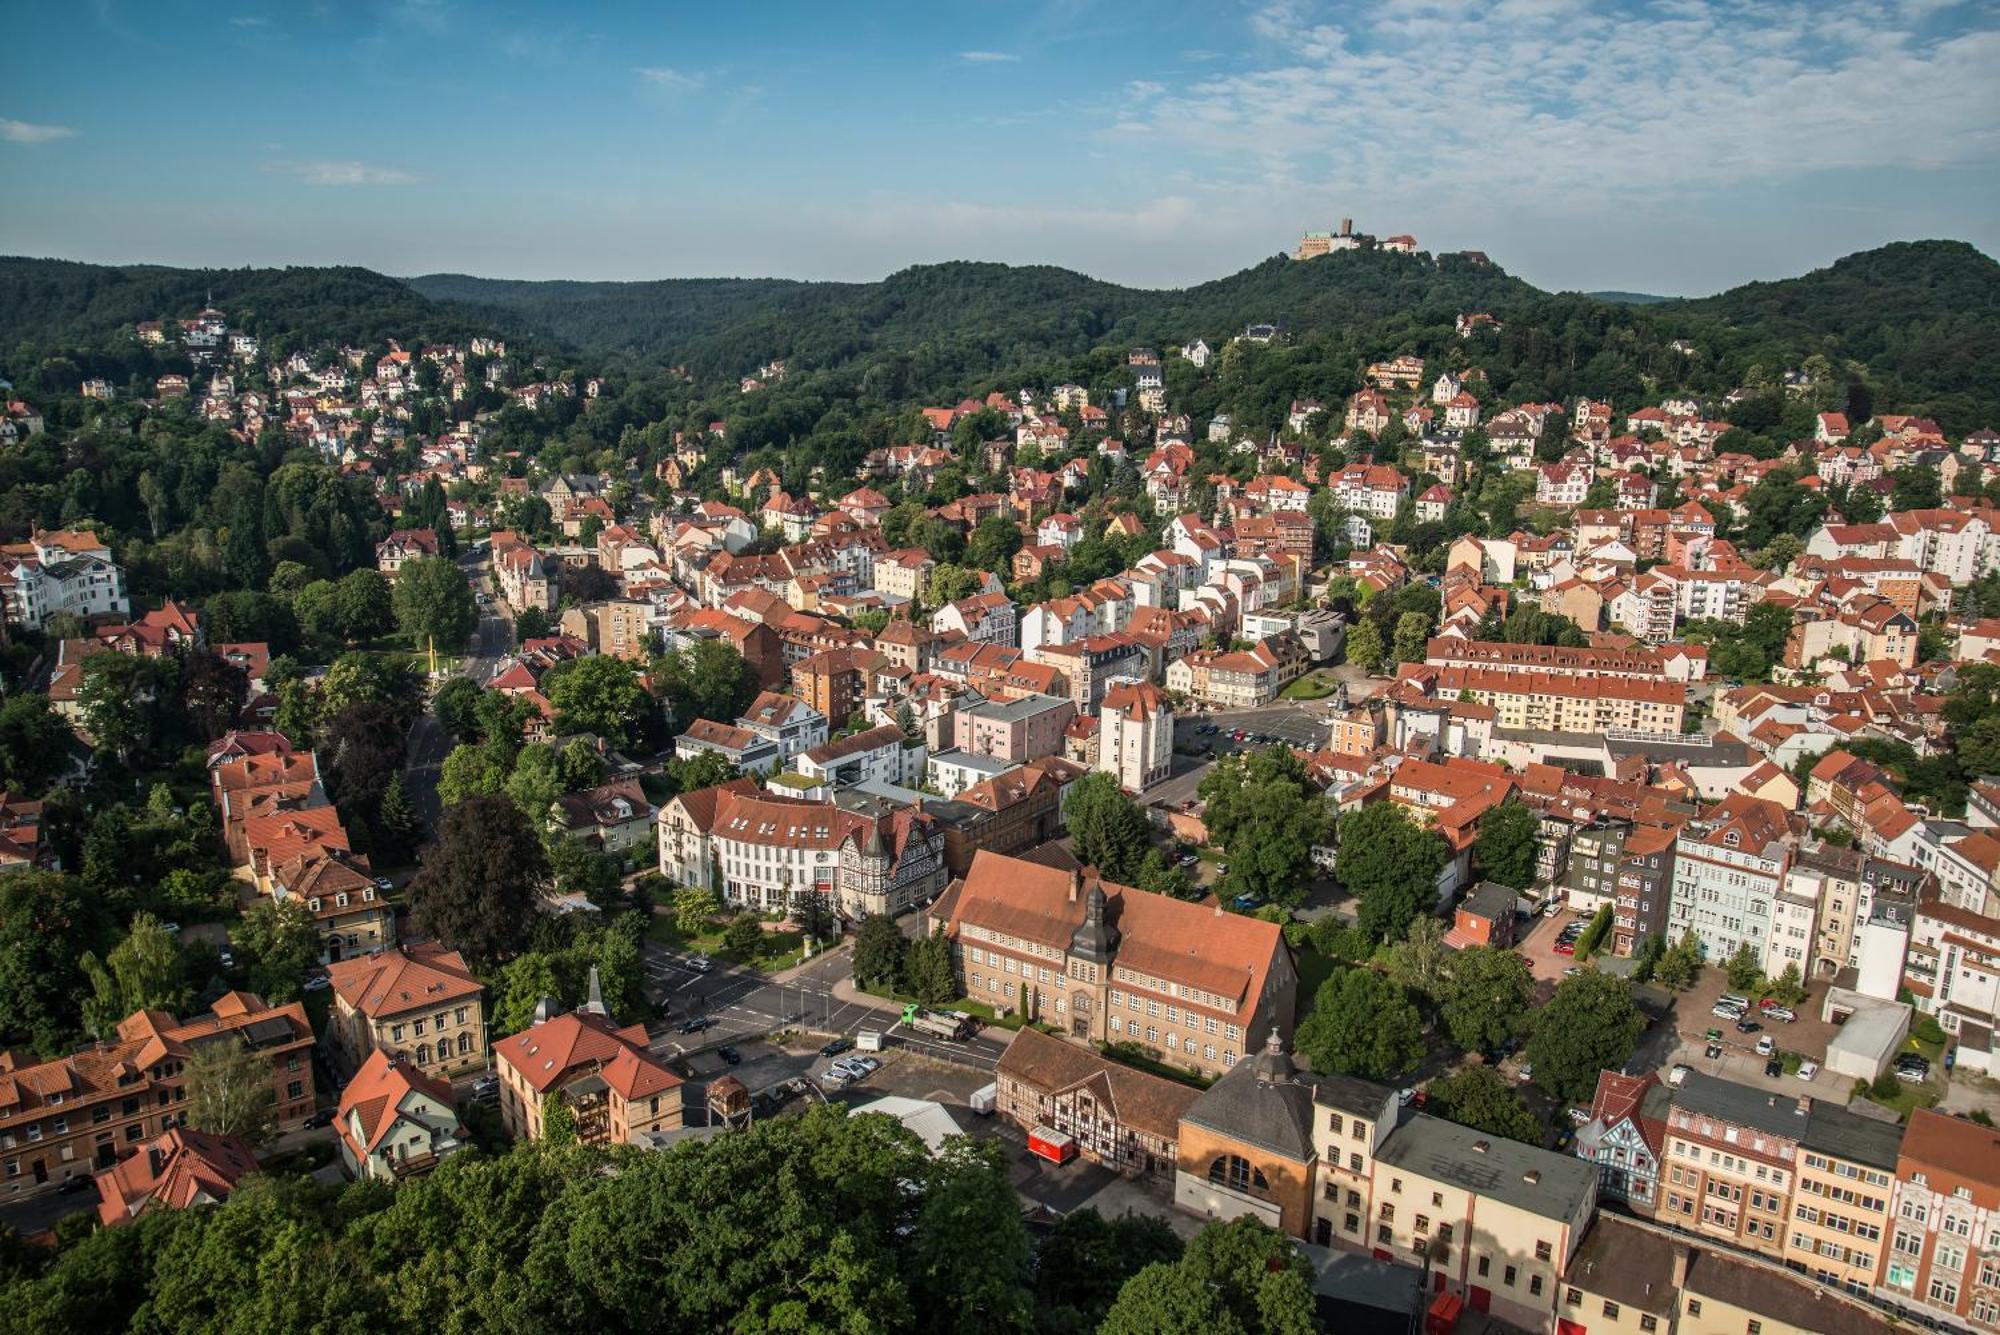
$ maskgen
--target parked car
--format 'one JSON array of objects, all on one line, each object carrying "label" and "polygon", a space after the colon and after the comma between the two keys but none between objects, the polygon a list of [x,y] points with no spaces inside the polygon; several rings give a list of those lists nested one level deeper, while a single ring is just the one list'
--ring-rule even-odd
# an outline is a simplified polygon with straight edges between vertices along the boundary
[{"label": "parked car", "polygon": [[1798,1079],[1809,1082],[1813,1080],[1819,1069],[1818,1063],[1811,1061],[1805,1061],[1799,1068],[1796,1073]]},{"label": "parked car", "polygon": [[684,1021],[679,1027],[679,1034],[698,1034],[715,1025],[717,1021],[711,1016],[697,1016]]},{"label": "parked car", "polygon": [[1253,894],[1244,894],[1235,897],[1232,901],[1232,907],[1241,912],[1251,912],[1261,907],[1264,901],[1260,896]]},{"label": "parked car", "polygon": [[1564,937],[1557,940],[1551,948],[1553,953],[1565,956],[1574,956],[1576,945],[1576,939]]},{"label": "parked car", "polygon": [[217,947],[217,958],[220,965],[225,968],[233,968],[235,964],[233,953],[227,944]]},{"label": "parked car", "polygon": [[1899,1078],[1919,1083],[1928,1077],[1930,1066],[1929,1060],[1921,1055],[1914,1053],[1906,1053],[1897,1058],[1893,1065]]},{"label": "parked car", "polygon": [[1717,1004],[1728,1004],[1744,1010],[1748,1009],[1750,1005],[1749,999],[1741,995],[1730,993],[1725,993],[1717,998]]},{"label": "parked car", "polygon": [[836,1064],[829,1067],[819,1075],[819,1079],[822,1084],[833,1085],[844,1085],[852,1082],[856,1077],[850,1068],[843,1067]]},{"label": "parked car", "polygon": [[1757,1021],[1746,1018],[1738,1020],[1735,1025],[1736,1031],[1747,1034],[1758,1032],[1763,1026]]},{"label": "parked car", "polygon": [[1533,1075],[1533,1067],[1531,1063],[1523,1063],[1519,1068],[1517,1077],[1519,1081],[1524,1082],[1532,1081]]},{"label": "parked car", "polygon": [[728,1065],[733,1066],[740,1064],[742,1060],[740,1052],[733,1045],[723,1045],[716,1050],[716,1055]]},{"label": "parked car", "polygon": [[314,992],[325,990],[331,986],[330,978],[324,973],[309,976],[302,985],[302,990],[306,992]]},{"label": "parked car", "polygon": [[1741,1009],[1723,1002],[1719,1001],[1711,1008],[1711,1013],[1719,1018],[1732,1021],[1743,1019],[1744,1013]]},{"label": "parked car", "polygon": [[315,1111],[307,1116],[303,1121],[302,1126],[307,1129],[315,1129],[330,1126],[335,1119],[337,1110],[332,1108],[323,1108]]},{"label": "parked car", "polygon": [[58,1194],[65,1195],[74,1194],[91,1189],[94,1185],[94,1177],[88,1173],[65,1178],[57,1187]]},{"label": "parked car", "polygon": [[1755,1050],[1759,1056],[1769,1057],[1775,1054],[1776,1049],[1774,1037],[1767,1034],[1759,1038],[1755,1046]]},{"label": "parked car", "polygon": [[701,974],[708,974],[713,969],[713,960],[705,954],[698,954],[689,958],[686,962],[687,967],[694,972]]},{"label": "parked car", "polygon": [[1564,906],[1562,899],[1551,899],[1541,910],[1543,917],[1552,918],[1559,916],[1563,910]]},{"label": "parked car", "polygon": [[844,1037],[839,1037],[828,1042],[820,1048],[819,1055],[823,1057],[834,1057],[853,1048],[852,1040]]},{"label": "parked car", "polygon": [[871,1056],[862,1055],[849,1059],[849,1063],[860,1071],[864,1075],[871,1074],[880,1068],[881,1064],[880,1060]]},{"label": "parked car", "polygon": [[1766,1062],[1764,1072],[1767,1078],[1780,1078],[1783,1073],[1783,1066],[1782,1061],[1774,1057]]},{"label": "parked car", "polygon": [[1790,1008],[1782,1006],[1772,1006],[1764,1009],[1762,1013],[1766,1019],[1788,1023],[1796,1022],[1796,1013]]}]

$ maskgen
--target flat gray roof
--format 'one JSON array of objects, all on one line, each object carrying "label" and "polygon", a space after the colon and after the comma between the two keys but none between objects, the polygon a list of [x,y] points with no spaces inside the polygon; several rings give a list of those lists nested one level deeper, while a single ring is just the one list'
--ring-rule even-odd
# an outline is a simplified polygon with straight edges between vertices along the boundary
[{"label": "flat gray roof", "polygon": [[1017,722],[1031,718],[1050,709],[1071,704],[1069,699],[1037,694],[1031,694],[1008,701],[987,700],[960,710],[962,714],[1008,722]]},{"label": "flat gray roof", "polygon": [[1388,1138],[1377,1157],[1383,1162],[1493,1198],[1549,1219],[1566,1222],[1577,1218],[1596,1197],[1598,1181],[1597,1167],[1582,1160],[1458,1125],[1430,1115],[1419,1114],[1402,1123]]}]

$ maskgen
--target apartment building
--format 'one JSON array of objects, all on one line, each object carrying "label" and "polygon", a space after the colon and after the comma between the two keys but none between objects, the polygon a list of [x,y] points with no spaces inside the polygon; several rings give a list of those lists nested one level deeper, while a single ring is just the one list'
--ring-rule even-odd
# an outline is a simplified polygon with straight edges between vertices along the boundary
[{"label": "apartment building", "polygon": [[1596,1211],[1597,1173],[1593,1167],[1576,1159],[1420,1113],[1397,1126],[1378,1151],[1375,1175],[1375,1247],[1408,1264],[1420,1264],[1428,1253],[1448,1290],[1463,1296],[1470,1307],[1529,1329],[1547,1329],[1555,1319],[1560,1282]]},{"label": "apartment building", "polygon": [[925,810],[943,831],[947,876],[963,877],[980,850],[1003,854],[1024,853],[1058,838],[1064,826],[1062,806],[1071,783],[1084,772],[1070,761],[1051,757],[1013,768],[963,788],[946,801],[926,801]]},{"label": "apartment building", "polygon": [[372,1053],[382,1052],[406,1061],[425,1076],[445,1079],[488,1066],[488,1037],[482,1002],[485,989],[461,955],[430,941],[334,962],[327,968],[334,996],[328,1044],[339,1070],[357,1071]]},{"label": "apartment building", "polygon": [[1560,884],[1570,907],[1588,912],[1607,902],[1614,906],[1610,944],[1615,956],[1628,957],[1635,954],[1649,936],[1666,932],[1674,868],[1675,832],[1671,827],[1609,818],[1576,828],[1570,836],[1569,854]]},{"label": "apartment building", "polygon": [[675,796],[661,808],[658,832],[660,871],[677,884],[713,889],[730,904],[765,911],[788,911],[807,894],[824,896],[833,910],[853,919],[872,913],[899,914],[933,898],[945,883],[943,830],[923,807],[852,811],[838,804],[763,793],[748,779]]},{"label": "apartment building", "polygon": [[497,529],[490,535],[489,546],[491,571],[509,606],[516,612],[537,609],[545,612],[555,610],[557,589],[555,574],[535,547],[516,533]]},{"label": "apartment building", "polygon": [[1106,632],[1063,644],[1044,644],[1036,654],[1041,665],[1054,670],[1068,683],[1070,698],[1078,713],[1096,713],[1106,690],[1115,679],[1147,676],[1150,672],[1150,656],[1144,645],[1123,632]]},{"label": "apartment building", "polygon": [[209,1011],[182,1021],[161,1011],[136,1011],[119,1024],[114,1038],[59,1058],[34,1063],[12,1052],[0,1053],[0,1180],[8,1197],[32,1195],[52,1185],[107,1168],[148,1140],[184,1123],[188,1096],[186,1066],[198,1047],[221,1038],[243,1042],[270,1061],[276,1123],[280,1131],[297,1130],[314,1107],[315,1090],[311,1059],[313,1033],[302,1004],[270,1006],[255,994],[238,991],[221,995]]},{"label": "apartment building", "polygon": [[1298,982],[1288,949],[1273,924],[1103,881],[994,853],[979,852],[961,882],[931,909],[932,920],[943,924],[965,994],[1006,1014],[1020,1013],[1056,1025],[1078,1041],[1133,1043],[1159,1060],[1214,1076],[1235,1066],[1256,1034],[1290,1032]]},{"label": "apartment building", "polygon": [[1601,1070],[1587,1121],[1577,1133],[1573,1150],[1579,1158],[1595,1165],[1599,1176],[1599,1194],[1626,1206],[1638,1215],[1652,1216],[1657,1208],[1670,1092],[1654,1072],[1631,1076]]},{"label": "apartment building", "polygon": [[1858,850],[1816,842],[1799,846],[1784,876],[1787,894],[1809,895],[1816,900],[1816,936],[1808,978],[1830,978],[1859,961],[1860,929],[1868,920],[1874,893],[1878,887],[1913,901],[1924,875],[1915,867],[1869,855]]},{"label": "apartment building", "polygon": [[1832,1102],[1799,1100],[1806,1127],[1799,1143],[1789,1225],[1782,1255],[1787,1266],[1812,1275],[1818,1282],[1865,1295],[1876,1281],[1887,1246],[1898,1159],[1904,1135],[1902,1126],[1859,1116]]},{"label": "apartment building", "polygon": [[1906,1305],[1924,1319],[1989,1330],[2000,1329],[2000,1131],[1926,1109],[1912,1111],[1896,1165],[1892,1212],[1894,1226],[1889,1253],[1876,1289],[1877,1296]]},{"label": "apartment building", "polygon": [[751,733],[775,746],[777,759],[785,761],[826,741],[828,737],[827,717],[793,696],[765,690],[759,694],[742,716],[735,721],[735,726]]},{"label": "apartment building", "polygon": [[1910,929],[1902,983],[1909,988],[1918,1009],[1935,1016],[1945,1031],[1956,1039],[1956,1059],[1959,1066],[1993,1075],[2000,1072],[2000,1043],[1994,1036],[2000,1028],[2000,919],[1949,904],[1932,892],[1919,899]]},{"label": "apartment building", "polygon": [[1659,1217],[1689,1231],[1782,1260],[1790,1238],[1790,1201],[1801,1139],[1806,1131],[1812,1104],[1691,1071],[1673,1094],[1665,1134]]},{"label": "apartment building", "polygon": [[1499,673],[1552,673],[1584,678],[1599,677],[1640,680],[1668,679],[1671,675],[1664,654],[1647,648],[1603,648],[1521,644],[1437,636],[1427,641],[1425,663],[1432,667],[1473,667]]},{"label": "apartment building", "polygon": [[276,902],[300,901],[312,915],[320,933],[320,960],[322,964],[373,953],[396,942],[396,915],[394,906],[382,892],[365,859],[343,851],[314,848],[273,868],[269,878],[270,893]]},{"label": "apartment building", "polygon": [[1259,641],[1246,650],[1199,650],[1169,664],[1164,678],[1169,689],[1221,710],[1251,709],[1270,703],[1284,687],[1303,673],[1306,662],[1303,647],[1294,634],[1285,633]]},{"label": "apartment building", "polygon": [[129,615],[130,605],[122,569],[112,561],[109,548],[91,531],[37,531],[29,542],[0,546],[0,618],[8,624],[40,631],[57,614],[68,613],[84,619]]},{"label": "apartment building", "polygon": [[1061,753],[1064,732],[1078,713],[1074,702],[1067,698],[1030,693],[1011,700],[986,700],[957,709],[951,719],[953,746],[962,751],[1016,764]]},{"label": "apartment building", "polygon": [[1777,804],[1738,793],[1730,796],[1684,827],[1676,838],[1668,926],[1673,940],[1693,930],[1708,960],[1720,964],[1748,944],[1761,962],[1771,958],[1774,918],[1795,842],[1787,813]]},{"label": "apartment building", "polygon": [[1407,679],[1440,700],[1466,698],[1494,709],[1496,728],[1533,729],[1571,734],[1596,734],[1614,730],[1676,735],[1682,731],[1688,690],[1683,682],[1531,671],[1506,671],[1483,667],[1450,666],[1407,671]]},{"label": "apartment building", "polygon": [[927,751],[921,742],[912,745],[898,726],[888,724],[832,739],[806,751],[797,758],[796,772],[835,789],[865,782],[907,787],[923,780]]},{"label": "apartment building", "polygon": [[1112,774],[1124,790],[1137,794],[1169,777],[1172,767],[1174,716],[1164,693],[1147,681],[1119,683],[1108,689],[1100,706],[1097,769]]},{"label": "apartment building", "polygon": [[633,600],[609,600],[565,609],[560,620],[560,632],[582,641],[597,653],[633,662],[649,662],[653,654],[654,642],[650,627],[652,609],[650,603]]},{"label": "apartment building", "polygon": [[1566,1275],[1556,1329],[1564,1335],[1892,1335],[1897,1328],[1872,1307],[1803,1281],[1777,1263],[1690,1245],[1685,1238],[1640,1222],[1600,1214]]}]

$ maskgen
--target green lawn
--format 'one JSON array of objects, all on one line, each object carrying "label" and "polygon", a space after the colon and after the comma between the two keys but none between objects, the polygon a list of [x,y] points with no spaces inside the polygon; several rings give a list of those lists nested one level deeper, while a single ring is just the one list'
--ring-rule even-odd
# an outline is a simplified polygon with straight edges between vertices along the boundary
[{"label": "green lawn", "polygon": [[1321,699],[1333,693],[1336,683],[1318,672],[1312,672],[1301,677],[1283,689],[1279,697],[1287,700],[1306,701]]},{"label": "green lawn", "polygon": [[1297,1011],[1301,1015],[1308,1013],[1316,992],[1340,966],[1335,960],[1309,947],[1302,946],[1295,951],[1295,962],[1299,977]]},{"label": "green lawn", "polygon": [[647,929],[647,938],[667,948],[695,952],[730,962],[742,963],[763,972],[776,972],[796,966],[803,956],[804,935],[793,928],[765,933],[767,952],[747,961],[723,947],[725,926],[711,922],[706,930],[694,936],[685,936],[679,931],[672,914],[653,914]]},{"label": "green lawn", "polygon": [[1898,1081],[1898,1088],[1894,1097],[1886,1099],[1881,1098],[1872,1093],[1866,1095],[1874,1102],[1894,1110],[1906,1122],[1912,1111],[1918,1108],[1929,1108],[1942,1098],[1942,1090],[1928,1081],[1922,1084],[1911,1084]]}]

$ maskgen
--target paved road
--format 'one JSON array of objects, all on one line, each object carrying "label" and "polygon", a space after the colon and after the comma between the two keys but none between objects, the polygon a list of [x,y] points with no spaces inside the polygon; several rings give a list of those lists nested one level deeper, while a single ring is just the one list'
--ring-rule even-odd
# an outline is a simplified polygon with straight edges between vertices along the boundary
[{"label": "paved road", "polygon": [[[913,1034],[898,1025],[900,1005],[883,999],[838,996],[833,984],[847,981],[851,967],[847,951],[838,949],[810,963],[782,982],[756,972],[719,964],[706,974],[689,967],[687,954],[648,944],[646,966],[652,988],[670,1007],[670,1023],[652,1047],[668,1056],[734,1039],[760,1037],[784,1027],[798,1027],[819,1035],[850,1037],[865,1027],[884,1032],[885,1043],[981,1070],[992,1070],[1007,1046],[1001,1038],[982,1034],[962,1043],[942,1043]],[[678,1023],[691,1016],[712,1016],[717,1025],[697,1035],[678,1034]]]},{"label": "paved road", "polygon": [[[1274,737],[1298,749],[1323,750],[1329,737],[1328,719],[1332,709],[1326,702],[1279,701],[1259,709],[1179,716],[1175,724],[1176,746],[1209,745],[1217,756],[1256,748],[1270,743],[1236,742],[1229,735],[1236,730]],[[1176,805],[1195,798],[1197,788],[1214,763],[1212,759],[1176,755],[1171,777],[1145,792],[1146,803]],[[1203,735],[1197,731],[1203,724],[1214,724],[1218,731]]]},{"label": "paved road", "polygon": [[[405,785],[427,828],[434,830],[441,811],[437,790],[443,761],[453,741],[428,708],[411,728]],[[482,609],[469,654],[458,664],[457,675],[466,675],[482,685],[496,674],[500,660],[511,650],[513,640],[512,622],[499,612],[505,605],[496,597],[491,605]],[[484,558],[468,553],[458,558],[459,566],[469,577],[480,570]],[[481,589],[490,591],[490,580],[482,574],[478,579]]]}]

